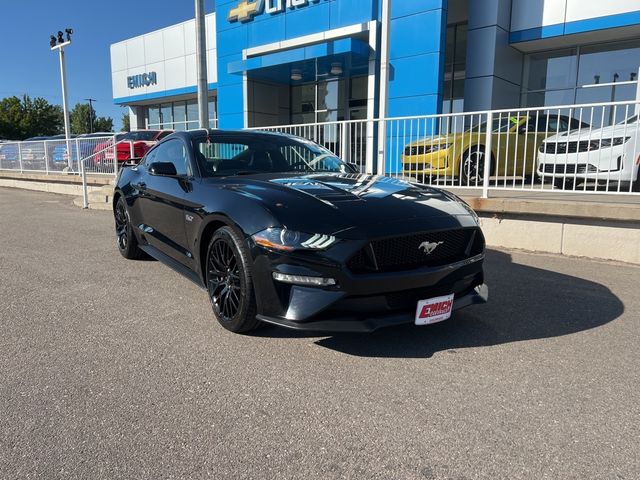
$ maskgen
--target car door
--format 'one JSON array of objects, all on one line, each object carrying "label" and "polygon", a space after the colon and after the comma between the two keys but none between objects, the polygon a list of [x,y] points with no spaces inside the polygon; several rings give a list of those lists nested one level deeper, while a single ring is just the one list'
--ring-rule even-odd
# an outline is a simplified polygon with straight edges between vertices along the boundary
[{"label": "car door", "polygon": [[[187,247],[185,228],[184,207],[185,195],[191,188],[193,178],[187,152],[187,146],[181,138],[174,138],[161,143],[150,152],[145,159],[144,164],[140,166],[140,174],[136,183],[132,186],[138,190],[138,208],[139,228],[149,244],[169,256],[183,264],[191,265],[191,255]],[[170,163],[175,166],[176,175],[169,176],[152,173],[153,165],[159,162]]]},{"label": "car door", "polygon": [[[544,136],[544,127],[547,122],[547,114],[538,114],[534,113],[526,117],[522,117],[520,122],[514,130],[514,148],[513,159],[507,170],[509,175],[523,177],[534,174],[536,165],[537,150]],[[539,131],[542,127],[542,132]]]},{"label": "car door", "polygon": [[505,114],[501,114],[494,121],[492,139],[492,150],[495,164],[492,169],[496,176],[501,176],[508,175],[513,168],[513,165],[517,144],[516,138],[518,125],[523,122],[523,118],[515,116],[509,116]]}]

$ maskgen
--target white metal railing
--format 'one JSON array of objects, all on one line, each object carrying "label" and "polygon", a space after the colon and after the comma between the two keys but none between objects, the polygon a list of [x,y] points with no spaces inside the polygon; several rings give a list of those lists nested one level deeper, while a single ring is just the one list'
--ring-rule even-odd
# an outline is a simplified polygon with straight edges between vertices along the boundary
[{"label": "white metal railing", "polygon": [[15,142],[6,142],[0,143],[0,170],[10,170],[24,172],[42,172],[48,174],[82,174],[83,169],[89,174],[100,174],[113,175],[117,173],[116,150],[116,136],[89,137],[77,137],[69,140],[63,139]]},{"label": "white metal railing", "polygon": [[637,116],[640,104],[634,101],[515,109],[323,123],[258,127],[253,129],[282,132],[303,137],[322,145],[348,162],[357,164],[361,171],[371,173],[375,171],[396,177],[410,177],[422,183],[444,187],[481,188],[486,198],[490,190],[567,191],[586,193],[637,194],[640,186],[640,123]]}]

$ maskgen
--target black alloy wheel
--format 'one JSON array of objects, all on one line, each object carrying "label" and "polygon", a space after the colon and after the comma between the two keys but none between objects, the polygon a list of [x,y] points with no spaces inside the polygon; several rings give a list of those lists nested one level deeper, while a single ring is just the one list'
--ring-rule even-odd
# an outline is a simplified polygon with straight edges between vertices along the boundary
[{"label": "black alloy wheel", "polygon": [[257,328],[260,322],[256,319],[256,304],[250,267],[250,255],[240,235],[229,227],[222,227],[214,233],[209,245],[206,262],[206,283],[214,314],[221,325],[228,330],[239,333],[246,332]]},{"label": "black alloy wheel", "polygon": [[122,256],[128,259],[138,259],[144,257],[144,252],[138,247],[138,243],[132,229],[128,212],[126,208],[126,203],[124,197],[120,197],[117,202],[114,212],[116,238],[118,249]]},{"label": "black alloy wheel", "polygon": [[484,181],[485,151],[483,147],[473,147],[463,154],[461,165],[461,175],[462,185],[469,186],[481,186]]}]

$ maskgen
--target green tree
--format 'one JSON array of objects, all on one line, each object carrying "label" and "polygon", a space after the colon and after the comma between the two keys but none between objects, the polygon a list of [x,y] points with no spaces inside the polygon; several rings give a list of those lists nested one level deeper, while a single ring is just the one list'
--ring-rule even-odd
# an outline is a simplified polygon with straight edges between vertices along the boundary
[{"label": "green tree", "polygon": [[46,136],[58,134],[63,131],[63,119],[62,110],[59,105],[53,105],[43,98],[39,97],[32,99],[25,94],[21,99],[15,96],[5,98],[0,101],[0,138],[6,138],[20,140],[34,136]]},{"label": "green tree", "polygon": [[111,117],[97,117],[94,123],[94,132],[113,132],[113,121]]},{"label": "green tree", "polygon": [[0,138],[11,139],[15,140],[24,138],[24,133],[21,126],[24,115],[24,108],[21,101],[18,97],[13,96],[0,100]]},{"label": "green tree", "polygon": [[124,112],[122,116],[122,126],[121,131],[129,132],[131,131],[130,126],[130,117],[128,112]]},{"label": "green tree", "polygon": [[[70,112],[70,120],[71,132],[75,134],[80,134],[94,132],[111,132],[113,129],[113,120],[109,117],[97,117],[95,111],[88,104],[82,103],[77,103]],[[91,125],[93,122],[93,129],[91,129]]]}]

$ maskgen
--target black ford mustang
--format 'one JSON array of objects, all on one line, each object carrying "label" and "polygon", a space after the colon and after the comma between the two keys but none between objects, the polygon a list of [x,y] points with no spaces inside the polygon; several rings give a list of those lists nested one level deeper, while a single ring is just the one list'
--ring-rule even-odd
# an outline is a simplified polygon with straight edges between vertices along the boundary
[{"label": "black ford mustang", "polygon": [[316,144],[294,136],[261,132],[202,130],[172,134],[149,151],[138,166],[121,169],[114,192],[114,210],[118,250],[130,260],[148,254],[184,274],[208,291],[216,318],[226,328],[235,332],[247,332],[266,322],[296,329],[327,331],[371,331],[381,327],[403,323],[428,324],[449,318],[452,310],[487,301],[488,290],[483,281],[484,239],[474,212],[462,201],[446,191],[385,177],[365,175]]}]

